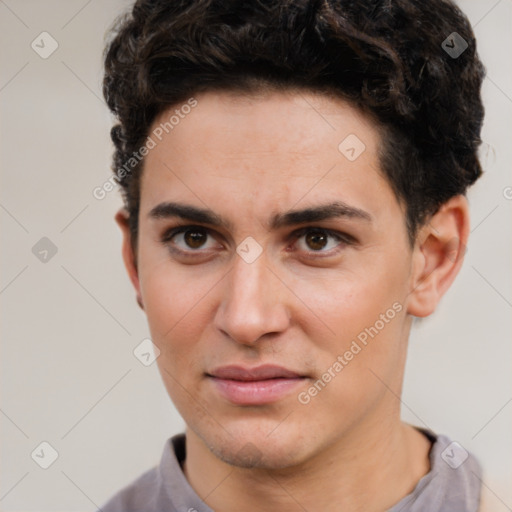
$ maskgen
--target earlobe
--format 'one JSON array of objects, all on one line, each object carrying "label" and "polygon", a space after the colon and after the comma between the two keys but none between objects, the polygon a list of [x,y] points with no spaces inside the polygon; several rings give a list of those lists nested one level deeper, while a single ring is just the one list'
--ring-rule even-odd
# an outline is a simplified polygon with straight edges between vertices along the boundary
[{"label": "earlobe", "polygon": [[462,265],[469,233],[469,209],[466,198],[460,194],[447,201],[421,230],[418,236],[413,252],[413,262],[408,300],[407,313],[419,317],[425,317],[433,313],[441,299],[453,282]]},{"label": "earlobe", "polygon": [[144,310],[141,293],[136,258],[132,245],[132,238],[129,223],[129,213],[125,208],[121,208],[115,215],[115,220],[122,232],[123,241],[122,244],[122,254],[125,267],[136,292],[136,300],[140,307]]}]

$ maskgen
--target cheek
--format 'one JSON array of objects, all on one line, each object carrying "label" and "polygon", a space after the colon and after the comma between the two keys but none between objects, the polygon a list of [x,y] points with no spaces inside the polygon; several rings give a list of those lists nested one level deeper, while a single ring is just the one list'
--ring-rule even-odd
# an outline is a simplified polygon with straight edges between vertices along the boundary
[{"label": "cheek", "polygon": [[[404,311],[396,313],[395,309],[390,309],[387,317],[388,323],[378,317],[374,320],[374,313],[382,310],[375,308],[359,310],[359,318],[347,316],[339,320],[339,337],[332,343],[323,345],[322,352],[317,351],[318,379],[312,383],[299,398],[301,404],[307,403],[305,411],[309,406],[312,417],[324,418],[323,423],[327,422],[339,429],[349,429],[358,423],[363,417],[382,403],[385,395],[389,394],[389,399],[394,402],[393,396],[388,388],[394,389],[396,395],[400,392],[396,385],[400,379],[404,349],[401,331],[404,319]],[[366,323],[364,317],[373,318]],[[356,323],[365,327],[355,327]]]},{"label": "cheek", "polygon": [[[354,410],[375,400],[385,389],[377,376],[387,382],[393,379],[401,364],[404,346],[403,326],[405,319],[405,309],[402,303],[406,292],[406,278],[396,265],[384,266],[383,262],[377,274],[366,273],[346,275],[319,286],[319,282],[312,282],[300,292],[307,297],[315,297],[313,309],[322,323],[317,321],[314,328],[304,320],[301,329],[308,331],[308,337],[316,346],[316,366],[322,381],[317,386],[321,391],[311,391],[324,396],[316,404],[329,407],[340,406]],[[319,325],[328,325],[328,336],[320,336]]]},{"label": "cheek", "polygon": [[[293,291],[301,300],[301,308],[306,314],[297,314],[297,318],[302,318],[301,329],[313,340],[329,346],[335,351],[342,350],[346,344],[377,322],[381,331],[390,331],[389,326],[392,323],[398,324],[395,320],[397,309],[403,309],[402,301],[406,293],[406,276],[399,272],[397,264],[386,267],[385,262],[370,264],[362,262],[359,268],[353,265],[354,271],[331,271],[322,278],[308,278],[296,281]],[[381,314],[390,322],[385,322],[385,329],[382,328]],[[318,338],[321,330],[327,336]]]},{"label": "cheek", "polygon": [[[200,340],[205,328],[208,315],[205,310],[207,303],[207,293],[211,286],[204,283],[204,280],[195,280],[168,264],[162,264],[142,274],[141,283],[145,310],[152,340],[161,352],[157,360],[159,370],[169,395],[180,411],[195,408],[198,403],[197,376],[204,369],[198,369],[199,362],[197,341]],[[203,409],[197,405],[196,416],[204,413]]]},{"label": "cheek", "polygon": [[[208,279],[208,273],[201,270],[197,267],[190,266],[181,268],[177,265],[171,263],[168,258],[159,256],[159,260],[150,254],[142,254],[140,262],[140,283],[145,312],[147,316],[149,326],[156,339],[163,341],[170,339],[181,340],[181,333],[194,333],[194,326],[200,327],[201,310],[208,299],[208,294],[216,282],[212,279]],[[180,338],[176,335],[180,331]]]}]

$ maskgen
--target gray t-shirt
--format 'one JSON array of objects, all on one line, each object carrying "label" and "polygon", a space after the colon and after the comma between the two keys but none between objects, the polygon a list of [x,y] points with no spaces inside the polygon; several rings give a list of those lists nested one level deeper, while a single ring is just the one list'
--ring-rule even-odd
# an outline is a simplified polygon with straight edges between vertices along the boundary
[{"label": "gray t-shirt", "polygon": [[[432,442],[430,455],[431,470],[420,479],[412,493],[406,496],[387,512],[477,512],[479,507],[481,483],[481,468],[477,460],[458,443],[453,443],[447,436],[437,435],[430,431],[416,427],[421,432]],[[103,512],[214,512],[200,498],[189,484],[181,468],[186,455],[185,450],[185,433],[180,433],[169,439],[165,444],[163,454],[159,465],[147,471],[112,497],[99,510]]]}]

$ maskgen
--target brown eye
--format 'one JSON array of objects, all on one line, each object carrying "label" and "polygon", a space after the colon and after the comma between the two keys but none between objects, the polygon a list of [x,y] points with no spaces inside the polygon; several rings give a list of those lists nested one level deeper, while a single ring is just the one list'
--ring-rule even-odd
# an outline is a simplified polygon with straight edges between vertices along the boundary
[{"label": "brown eye", "polygon": [[324,233],[317,231],[310,231],[306,236],[305,240],[309,247],[316,251],[323,249],[326,245],[328,241],[328,236]]},{"label": "brown eye", "polygon": [[191,248],[195,249],[199,248],[204,244],[207,237],[206,233],[199,230],[190,229],[185,232],[183,238],[186,244]]},{"label": "brown eye", "polygon": [[347,234],[322,228],[314,228],[308,227],[300,230],[294,234],[300,250],[311,255],[329,256],[334,255],[340,250],[349,245],[355,243],[355,239],[351,236]]},{"label": "brown eye", "polygon": [[188,252],[192,253],[196,252],[200,253],[202,249],[210,249],[214,246],[208,247],[208,237],[211,237],[208,229],[198,226],[180,226],[165,233],[162,237],[162,243],[168,246],[170,250],[184,253]]}]

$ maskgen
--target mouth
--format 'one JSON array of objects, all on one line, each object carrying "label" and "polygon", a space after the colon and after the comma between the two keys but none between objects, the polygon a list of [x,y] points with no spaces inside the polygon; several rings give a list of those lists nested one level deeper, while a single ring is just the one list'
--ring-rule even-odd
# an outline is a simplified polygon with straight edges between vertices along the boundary
[{"label": "mouth", "polygon": [[263,365],[255,368],[246,368],[239,366],[226,366],[215,369],[206,375],[218,393],[230,402],[237,405],[261,405],[275,402],[283,398],[304,383],[308,376],[299,373],[279,366],[271,365]]}]

